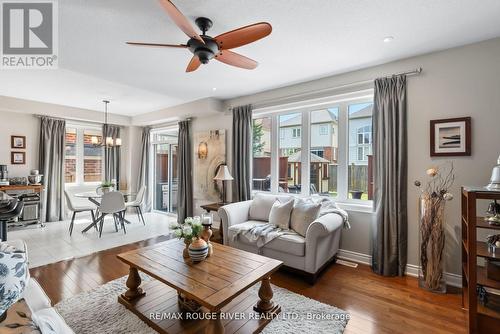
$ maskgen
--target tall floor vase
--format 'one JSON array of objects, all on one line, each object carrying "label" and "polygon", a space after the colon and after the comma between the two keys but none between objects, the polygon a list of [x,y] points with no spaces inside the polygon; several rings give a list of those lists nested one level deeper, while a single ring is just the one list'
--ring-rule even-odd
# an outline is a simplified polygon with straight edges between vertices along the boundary
[{"label": "tall floor vase", "polygon": [[421,195],[419,203],[419,256],[420,260],[419,279],[419,286],[430,291],[440,293],[446,293],[446,285],[444,277],[445,267],[444,257],[445,237],[445,226],[444,215],[445,201],[441,196],[431,197],[433,196]]}]

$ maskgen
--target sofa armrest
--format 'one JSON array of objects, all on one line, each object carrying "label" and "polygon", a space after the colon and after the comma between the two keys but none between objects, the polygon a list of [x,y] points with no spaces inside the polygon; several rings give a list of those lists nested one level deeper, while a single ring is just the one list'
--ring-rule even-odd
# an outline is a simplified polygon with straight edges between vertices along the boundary
[{"label": "sofa armrest", "polygon": [[306,266],[305,271],[311,273],[315,273],[328,261],[336,254],[339,248],[340,238],[343,222],[342,217],[333,213],[329,213],[315,220],[308,228],[306,232]]},{"label": "sofa armrest", "polygon": [[329,213],[316,219],[313,223],[310,224],[306,232],[306,242],[317,239],[319,237],[323,237],[328,235],[338,229],[342,227],[342,222],[343,224],[342,218],[338,215],[333,213]]},{"label": "sofa armrest", "polygon": [[224,244],[227,244],[227,231],[230,226],[240,224],[248,221],[249,217],[249,212],[252,200],[247,201],[239,202],[226,205],[222,207],[217,211],[221,219],[222,228],[224,232]]}]

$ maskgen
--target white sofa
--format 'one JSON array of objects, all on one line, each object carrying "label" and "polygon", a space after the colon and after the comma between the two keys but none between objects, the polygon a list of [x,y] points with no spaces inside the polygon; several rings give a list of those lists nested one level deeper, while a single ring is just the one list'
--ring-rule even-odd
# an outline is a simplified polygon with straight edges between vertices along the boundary
[{"label": "white sofa", "polygon": [[[329,213],[316,219],[307,229],[305,237],[298,234],[283,235],[271,241],[262,247],[261,254],[265,256],[283,261],[285,266],[295,269],[306,274],[311,283],[315,282],[320,273],[331,261],[335,261],[338,250],[343,222],[342,217],[333,213]],[[255,243],[240,235],[234,239],[235,232],[240,228],[234,226],[241,224],[266,224],[267,221],[258,221],[249,219],[249,214],[252,200],[224,205],[218,212],[221,218],[224,234],[223,244],[254,253],[260,252]],[[270,205],[265,206],[270,208],[277,198],[286,199],[291,196],[261,195],[267,199]]]},{"label": "white sofa", "polygon": [[[61,334],[72,334],[74,333],[61,316],[52,306],[49,298],[36,280],[30,277],[22,296],[25,300],[32,313],[49,320],[56,328],[56,333]],[[20,240],[10,240],[6,242],[17,249],[27,251],[25,243]]]}]

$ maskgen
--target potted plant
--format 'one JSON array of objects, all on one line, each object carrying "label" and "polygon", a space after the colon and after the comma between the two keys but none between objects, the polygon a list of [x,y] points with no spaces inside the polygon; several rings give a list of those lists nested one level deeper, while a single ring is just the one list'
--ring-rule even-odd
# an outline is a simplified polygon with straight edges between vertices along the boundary
[{"label": "potted plant", "polygon": [[189,217],[184,220],[184,222],[180,224],[175,223],[170,226],[173,231],[175,236],[180,239],[183,239],[186,246],[183,252],[183,257],[186,258],[190,257],[193,262],[199,262],[203,260],[207,257],[208,253],[208,244],[201,236],[203,229],[200,219],[200,217]]},{"label": "potted plant", "polygon": [[96,192],[102,191],[102,193],[106,193],[114,189],[115,185],[112,181],[103,181],[100,186],[96,189]]}]

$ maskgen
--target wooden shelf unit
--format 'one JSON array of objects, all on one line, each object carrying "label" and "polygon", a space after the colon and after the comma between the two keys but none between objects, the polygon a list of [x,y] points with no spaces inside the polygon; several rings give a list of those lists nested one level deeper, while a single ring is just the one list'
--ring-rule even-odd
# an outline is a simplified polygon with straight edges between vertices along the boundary
[{"label": "wooden shelf unit", "polygon": [[[483,333],[496,333],[500,327],[500,313],[481,304],[478,299],[477,288],[479,286],[486,288],[495,289],[500,291],[500,281],[488,279],[486,275],[486,268],[477,265],[477,258],[480,257],[488,259],[500,259],[500,251],[498,250],[493,254],[489,252],[486,242],[477,241],[477,228],[483,229],[500,230],[500,226],[489,225],[483,218],[477,216],[476,204],[478,199],[495,200],[500,200],[500,191],[491,191],[484,188],[462,187],[461,196],[462,216],[461,214],[462,236],[461,250],[462,258],[462,304],[468,315],[467,319],[468,333],[476,334]],[[492,233],[500,233],[498,232],[492,231]]]}]

